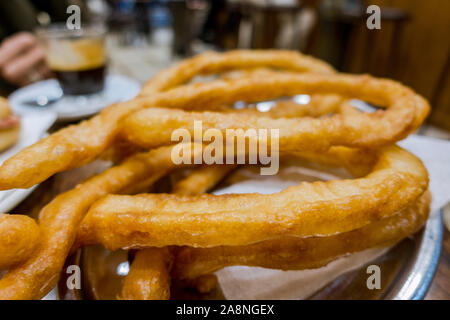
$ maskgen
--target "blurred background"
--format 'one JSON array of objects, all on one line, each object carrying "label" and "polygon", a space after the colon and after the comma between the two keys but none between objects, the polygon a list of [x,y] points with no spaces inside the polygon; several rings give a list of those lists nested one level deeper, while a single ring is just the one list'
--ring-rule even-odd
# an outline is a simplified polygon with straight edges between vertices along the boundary
[{"label": "blurred background", "polygon": [[[81,9],[81,21],[96,21],[106,24],[108,31],[107,43],[109,72],[128,76],[143,82],[155,75],[158,71],[185,57],[208,50],[226,50],[238,48],[280,48],[296,50],[324,59],[341,71],[355,73],[369,73],[376,76],[396,79],[410,86],[429,100],[434,108],[428,121],[444,135],[450,130],[450,1],[427,0],[227,0],[39,0],[0,1],[0,94],[6,95],[18,88],[52,76],[45,63],[45,53],[32,33],[37,27],[65,21],[69,15],[66,11],[69,4],[77,4]],[[374,3],[381,7],[381,30],[368,30],[366,7]]]}]

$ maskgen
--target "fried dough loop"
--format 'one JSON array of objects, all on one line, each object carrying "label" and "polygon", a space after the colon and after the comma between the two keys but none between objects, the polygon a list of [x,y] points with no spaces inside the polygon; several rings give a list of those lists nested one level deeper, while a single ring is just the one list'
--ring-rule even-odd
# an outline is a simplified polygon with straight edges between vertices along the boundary
[{"label": "fried dough loop", "polygon": [[[160,73],[146,84],[136,99],[110,106],[93,118],[63,129],[16,154],[0,166],[0,189],[25,188],[41,182],[56,173],[84,165],[100,157],[114,159],[115,165],[55,198],[40,211],[36,240],[40,244],[27,250],[16,262],[0,251],[0,267],[11,268],[0,281],[0,299],[38,299],[47,294],[56,284],[65,260],[70,253],[84,246],[100,244],[110,249],[138,249],[118,299],[169,299],[171,280],[179,280],[201,292],[211,291],[218,281],[211,273],[228,266],[242,265],[291,270],[321,267],[341,256],[373,247],[392,245],[419,230],[427,220],[429,209],[428,174],[420,160],[394,144],[419,127],[429,112],[428,102],[410,89],[392,80],[337,73],[326,63],[296,52],[238,50],[225,53],[206,53],[184,61]],[[305,182],[268,195],[254,193],[221,195],[205,194],[235,169],[236,165],[208,165],[175,164],[171,159],[172,146],[171,135],[175,129],[185,129],[192,133],[194,121],[202,121],[203,129],[279,129],[279,150],[282,157],[307,159],[328,166],[345,168],[354,178],[327,181]],[[176,171],[192,170],[188,175],[175,183],[171,194],[144,193],[161,178]],[[351,105],[351,99],[360,99],[384,108],[372,113],[361,112]],[[275,99],[273,108],[261,113],[251,104]],[[309,102],[304,104],[293,103],[288,97],[309,94]],[[188,143],[193,159],[201,149],[202,144]],[[195,82],[197,76],[218,76],[205,82]],[[238,101],[251,106],[238,110],[233,107]]]},{"label": "fried dough loop", "polygon": [[152,246],[160,247],[170,245],[201,247],[229,245],[246,245],[276,237],[285,236],[310,237],[315,236],[328,236],[338,233],[351,231],[398,212],[425,192],[428,182],[426,170],[418,159],[398,147],[390,146],[383,149],[372,172],[366,176],[358,179],[308,183],[303,183],[295,187],[290,187],[278,193],[269,195],[257,194],[232,194],[225,196],[206,195],[198,196],[188,196],[149,194],[132,196],[122,195],[108,195],[91,207],[80,227],[79,238],[83,246],[99,243],[112,250],[120,248],[136,248]]},{"label": "fried dough loop", "polygon": [[[310,119],[303,119],[297,133],[288,135],[293,138],[292,142],[299,143],[303,151],[319,146],[323,149],[333,145],[343,145],[355,147],[373,147],[387,144],[403,138],[422,123],[429,110],[429,105],[425,100],[408,88],[394,81],[363,76],[327,74],[284,74],[277,72],[270,77],[247,77],[230,81],[219,80],[208,83],[196,83],[174,88],[173,85],[178,83],[178,72],[184,83],[196,74],[184,71],[185,64],[181,63],[178,67],[163,72],[145,87],[143,92],[153,92],[154,88],[163,88],[162,93],[159,89],[155,94],[142,96],[130,101],[110,106],[91,119],[63,129],[20,152],[6,161],[0,168],[0,189],[25,188],[41,182],[55,173],[86,164],[96,158],[112,144],[121,130],[135,142],[153,146],[149,133],[137,127],[135,131],[146,135],[142,138],[134,135],[129,126],[142,124],[134,115],[136,111],[143,112],[137,114],[150,121],[149,113],[156,112],[160,117],[152,120],[161,121],[161,114],[167,114],[168,110],[160,110],[152,107],[171,109],[198,110],[212,109],[241,100],[249,102],[308,92],[313,93],[335,93],[350,97],[357,97],[382,106],[387,104],[390,108],[384,112],[373,114],[359,114],[346,117],[338,115],[332,120],[325,119],[317,124]],[[239,52],[224,53],[215,68],[199,69],[204,72],[216,72],[233,68],[246,67],[250,64],[256,67],[264,67],[269,63],[267,57],[277,58],[277,54],[272,55],[264,52]],[[275,65],[289,71],[301,70],[315,72],[315,65],[311,63],[311,58],[296,54],[289,54],[281,59],[285,64]],[[231,122],[237,125],[250,126],[283,127],[281,123],[275,124],[263,117],[261,121],[251,118],[252,123]],[[158,137],[164,125],[158,124],[155,143],[162,145]],[[234,54],[239,57],[235,63],[227,64],[227,57]],[[208,61],[210,54],[193,58]],[[319,144],[318,137],[325,138],[326,146]],[[124,128],[120,128],[120,123],[130,117]],[[179,118],[180,111],[174,111],[173,115]],[[231,113],[232,121],[238,120]],[[174,128],[166,128],[166,134]],[[142,129],[149,129],[148,124]],[[168,143],[166,135],[164,143]],[[295,63],[291,60],[295,57]]]},{"label": "fried dough loop", "polygon": [[40,238],[40,232],[39,228],[33,219],[23,215],[16,215],[0,214],[0,270],[5,270],[17,265],[29,258],[31,255],[37,248]]}]

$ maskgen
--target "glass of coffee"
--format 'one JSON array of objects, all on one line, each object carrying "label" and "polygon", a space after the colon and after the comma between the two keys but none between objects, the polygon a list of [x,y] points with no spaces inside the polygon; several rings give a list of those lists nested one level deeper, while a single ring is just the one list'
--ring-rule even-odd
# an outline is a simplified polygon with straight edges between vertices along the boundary
[{"label": "glass of coffee", "polygon": [[37,30],[37,35],[43,42],[47,51],[46,60],[50,68],[54,73],[62,89],[64,95],[85,95],[97,93],[103,90],[105,81],[107,58],[105,43],[106,31],[102,25],[92,25],[83,23],[81,29],[77,30],[69,30],[66,25],[53,25]]}]

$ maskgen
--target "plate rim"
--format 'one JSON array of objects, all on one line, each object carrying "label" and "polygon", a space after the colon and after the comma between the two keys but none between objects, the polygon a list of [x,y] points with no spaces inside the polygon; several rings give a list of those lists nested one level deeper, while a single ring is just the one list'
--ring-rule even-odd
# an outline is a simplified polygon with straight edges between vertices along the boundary
[{"label": "plate rim", "polygon": [[[7,97],[14,112],[18,114],[23,114],[25,110],[30,113],[55,113],[57,118],[56,122],[66,122],[79,120],[96,114],[108,106],[114,103],[126,101],[133,98],[132,96],[128,97],[122,97],[119,101],[108,103],[101,107],[97,108],[93,108],[88,111],[77,113],[61,113],[52,106],[41,108],[43,109],[33,109],[33,107],[23,107],[18,99],[22,95],[24,91],[45,85],[50,86],[58,85],[58,80],[51,78],[36,82],[16,90]],[[131,77],[125,75],[114,73],[108,73],[105,78],[105,83],[108,81],[126,81],[129,85],[134,87],[137,95],[142,86],[139,81]]]},{"label": "plate rim", "polygon": [[431,213],[418,242],[418,247],[415,251],[404,277],[398,280],[393,289],[388,292],[384,299],[393,300],[423,300],[426,295],[434,277],[438,265],[442,246],[443,232],[443,209],[441,208],[436,211]]}]

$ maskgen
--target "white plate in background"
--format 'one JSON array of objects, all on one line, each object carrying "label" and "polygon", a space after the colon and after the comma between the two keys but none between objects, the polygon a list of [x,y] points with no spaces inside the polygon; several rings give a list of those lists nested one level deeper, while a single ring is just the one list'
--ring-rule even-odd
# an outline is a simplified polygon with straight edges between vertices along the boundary
[{"label": "white plate in background", "polygon": [[141,87],[139,82],[133,79],[119,75],[108,75],[105,80],[105,87],[103,91],[97,94],[74,96],[64,96],[56,102],[45,107],[31,106],[25,102],[34,101],[41,96],[52,98],[60,97],[62,92],[57,80],[53,79],[41,81],[19,89],[10,95],[8,99],[11,107],[16,114],[20,115],[39,114],[51,112],[56,114],[59,121],[72,121],[81,119],[96,114],[107,106],[114,103],[129,100],[135,97],[139,92]]}]

